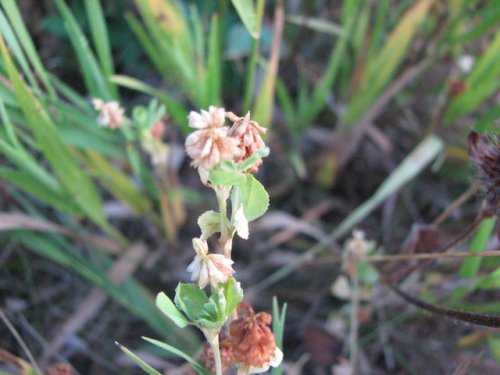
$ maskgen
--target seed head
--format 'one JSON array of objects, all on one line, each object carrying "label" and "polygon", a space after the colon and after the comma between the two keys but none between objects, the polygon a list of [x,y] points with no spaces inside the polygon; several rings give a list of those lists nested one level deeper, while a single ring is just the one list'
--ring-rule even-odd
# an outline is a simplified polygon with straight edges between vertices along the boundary
[{"label": "seed head", "polygon": [[470,132],[468,139],[469,147],[468,151],[470,159],[473,160],[480,173],[479,180],[486,189],[486,199],[487,209],[494,215],[500,216],[500,135],[492,137],[481,135],[475,132]]},{"label": "seed head", "polygon": [[276,346],[275,337],[269,326],[272,320],[272,316],[268,313],[262,312],[256,314],[250,309],[246,315],[234,320],[230,326],[230,338],[232,346],[233,361],[241,368],[245,369],[247,373],[258,373],[267,371],[271,366],[276,367],[281,363],[283,355],[280,349]]}]

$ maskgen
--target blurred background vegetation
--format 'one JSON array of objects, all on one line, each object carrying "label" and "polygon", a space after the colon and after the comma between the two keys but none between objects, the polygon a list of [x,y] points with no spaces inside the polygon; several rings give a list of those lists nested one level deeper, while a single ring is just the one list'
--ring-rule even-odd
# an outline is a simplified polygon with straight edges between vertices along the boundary
[{"label": "blurred background vegetation", "polygon": [[[475,172],[468,162],[466,139],[471,129],[484,134],[498,134],[500,126],[500,2],[492,0],[271,1],[257,0],[184,1],[164,0],[107,1],[93,0],[1,0],[0,5],[0,203],[0,305],[6,318],[18,331],[42,369],[52,363],[68,361],[82,374],[137,373],[133,367],[116,349],[113,341],[121,341],[171,373],[178,362],[150,350],[139,341],[141,335],[156,336],[194,353],[201,342],[194,332],[181,332],[156,309],[151,296],[160,291],[171,292],[179,280],[186,280],[198,215],[213,206],[183,153],[188,111],[218,105],[241,115],[251,110],[252,118],[268,129],[267,140],[272,152],[258,176],[271,193],[271,211],[253,226],[249,241],[234,244],[238,276],[256,310],[271,310],[272,295],[289,304],[284,336],[285,359],[296,373],[327,374],[348,352],[350,298],[333,287],[340,273],[341,246],[354,228],[362,228],[379,253],[400,253],[415,224],[435,224],[441,242],[461,234],[480,212],[483,195],[474,183]],[[494,331],[457,324],[419,311],[404,303],[380,281],[385,272],[379,264],[365,268],[359,339],[360,373],[450,374],[460,366],[475,366],[478,374],[499,372],[500,338]],[[411,275],[403,286],[424,300],[470,311],[500,313],[498,294],[500,260],[495,257],[440,261]],[[161,105],[166,109],[165,160],[161,165],[152,164],[141,144],[139,130],[151,126],[162,114]],[[114,130],[98,127],[90,99],[119,100],[133,126]],[[473,238],[458,249],[465,252],[499,249],[493,218],[483,221]],[[25,359],[18,341],[2,323],[0,347]],[[466,192],[448,215],[439,215]]]}]

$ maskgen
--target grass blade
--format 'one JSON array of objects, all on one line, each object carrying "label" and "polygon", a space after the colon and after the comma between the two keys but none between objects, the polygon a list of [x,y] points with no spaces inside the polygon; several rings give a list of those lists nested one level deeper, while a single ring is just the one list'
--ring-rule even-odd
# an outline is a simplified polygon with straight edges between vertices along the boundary
[{"label": "grass blade", "polygon": [[127,348],[124,346],[116,342],[116,345],[132,360],[143,370],[148,374],[151,375],[161,375],[161,373],[157,371],[140,358]]},{"label": "grass blade", "polygon": [[418,26],[426,15],[432,3],[432,0],[420,0],[409,9],[408,9],[390,35],[382,50],[378,53],[376,58],[371,60],[367,67],[361,86],[351,103],[346,114],[344,121],[347,126],[352,126],[365,112],[381,91],[388,83],[391,80],[404,58]]},{"label": "grass blade", "polygon": [[182,358],[191,364],[197,373],[201,375],[210,375],[212,374],[192,358],[192,357],[178,349],[166,343],[147,337],[143,337],[143,339],[151,343],[156,346],[165,350]]},{"label": "grass blade", "polygon": [[63,0],[55,0],[55,2],[63,19],[71,42],[78,59],[83,75],[86,86],[92,96],[108,101],[112,99],[112,96],[105,78],[89,46],[88,42],[76,20],[69,8]]},{"label": "grass blade", "polygon": [[[495,227],[495,218],[490,218],[482,222],[472,240],[469,247],[471,252],[477,252],[481,251],[486,248],[491,235]],[[464,278],[472,278],[476,276],[479,270],[481,264],[482,258],[480,257],[471,257],[466,259],[465,259],[459,272],[459,275]]]},{"label": "grass blade", "polygon": [[26,86],[12,62],[2,38],[0,36],[0,47],[2,56],[7,68],[9,76],[23,113],[30,128],[34,135],[38,145],[63,185],[71,195],[73,199],[94,222],[104,228],[110,227],[104,215],[101,199],[90,178],[84,173],[67,147],[62,140],[58,131],[45,108],[36,99]]},{"label": "grass blade", "polygon": [[2,5],[12,25],[16,35],[17,35],[28,57],[36,72],[44,84],[51,98],[56,98],[55,90],[54,89],[49,78],[48,74],[45,69],[37,52],[34,44],[22,19],[21,15],[15,1],[13,0],[3,0]]},{"label": "grass blade", "polygon": [[260,28],[256,10],[253,0],[231,0],[231,1],[237,12],[241,20],[245,26],[252,37],[252,38],[257,39],[260,37]]},{"label": "grass blade", "polygon": [[[100,0],[85,0],[85,4],[87,16],[89,23],[94,45],[103,73],[108,80],[114,73],[114,68],[108,32]],[[108,86],[113,95],[113,98],[117,99],[118,95],[116,88],[108,82]]]},{"label": "grass blade", "polygon": [[153,96],[163,103],[174,121],[184,134],[189,134],[192,130],[187,124],[187,120],[188,112],[185,106],[179,103],[179,101],[157,89],[141,81],[131,77],[120,75],[114,75],[111,79],[111,81],[121,86]]}]

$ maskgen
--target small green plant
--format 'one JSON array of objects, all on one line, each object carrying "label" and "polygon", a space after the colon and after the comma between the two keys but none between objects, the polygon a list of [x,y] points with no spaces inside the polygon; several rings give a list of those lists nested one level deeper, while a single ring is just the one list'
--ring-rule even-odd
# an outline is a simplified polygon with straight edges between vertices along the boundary
[{"label": "small green plant", "polygon": [[[260,135],[266,130],[250,119],[250,114],[240,117],[221,108],[210,106],[208,111],[191,112],[189,116],[189,126],[197,129],[186,138],[186,152],[192,160],[192,166],[197,168],[202,183],[214,191],[218,202],[218,211],[208,210],[197,219],[202,234],[192,241],[195,252],[194,260],[187,268],[194,283],[178,283],[173,301],[164,293],[159,293],[156,300],[158,308],[177,325],[182,328],[192,325],[201,330],[207,342],[202,358],[202,366],[192,358],[167,344],[151,339],[146,340],[171,352],[179,354],[190,362],[199,374],[207,374],[211,371],[221,375],[232,365],[236,365],[240,374],[250,374],[263,372],[281,363],[283,355],[269,326],[272,320],[271,315],[265,312],[255,313],[251,307],[241,303],[243,298],[243,291],[240,284],[233,276],[232,244],[235,234],[244,240],[249,238],[249,223],[266,213],[269,203],[269,197],[265,189],[252,173],[257,172],[262,162],[262,158],[268,155],[269,151]],[[122,346],[125,353],[135,361],[149,374],[158,373]],[[220,234],[216,246],[218,252],[209,251],[213,246],[208,242],[214,234]],[[231,127],[225,126],[226,118],[233,123]],[[283,317],[276,313],[278,319],[283,325]]]}]

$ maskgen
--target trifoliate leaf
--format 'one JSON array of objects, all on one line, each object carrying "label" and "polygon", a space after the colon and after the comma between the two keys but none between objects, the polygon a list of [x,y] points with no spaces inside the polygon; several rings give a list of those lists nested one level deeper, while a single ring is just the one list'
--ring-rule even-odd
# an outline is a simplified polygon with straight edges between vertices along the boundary
[{"label": "trifoliate leaf", "polygon": [[180,312],[170,298],[163,292],[162,292],[157,295],[156,302],[157,307],[168,317],[178,326],[182,328],[186,327],[189,323],[185,316]]},{"label": "trifoliate leaf", "polygon": [[243,239],[248,239],[249,235],[249,232],[248,221],[244,214],[243,205],[241,205],[237,210],[234,216],[233,223],[239,237]]},{"label": "trifoliate leaf", "polygon": [[188,316],[192,321],[196,321],[203,317],[204,306],[209,300],[206,294],[197,284],[189,283],[179,283],[176,289],[176,293],[174,301],[178,308]]},{"label": "trifoliate leaf", "polygon": [[269,204],[269,198],[268,194],[262,184],[256,179],[251,175],[247,174],[245,183],[240,186],[241,202],[242,200],[243,206],[244,214],[247,220],[250,222],[256,219],[261,216],[267,211]]},{"label": "trifoliate leaf", "polygon": [[201,239],[206,239],[215,233],[221,231],[221,218],[220,213],[211,210],[202,214],[198,219],[198,224],[202,232]]}]

